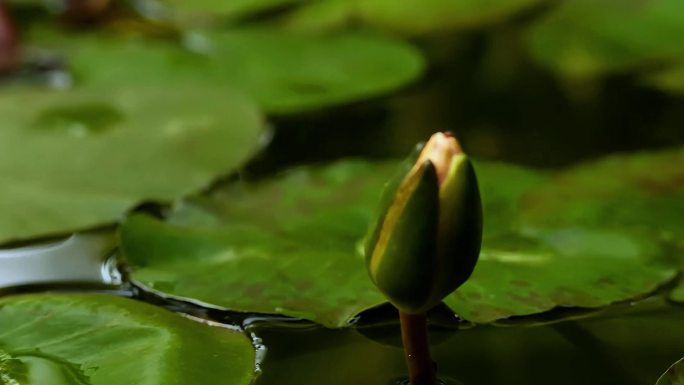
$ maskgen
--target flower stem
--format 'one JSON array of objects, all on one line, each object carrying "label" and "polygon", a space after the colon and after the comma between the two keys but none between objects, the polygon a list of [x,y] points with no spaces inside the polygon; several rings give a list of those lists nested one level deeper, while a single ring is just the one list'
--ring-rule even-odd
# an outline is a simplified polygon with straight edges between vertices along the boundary
[{"label": "flower stem", "polygon": [[427,319],[425,314],[409,314],[400,311],[400,319],[403,345],[410,378],[411,385],[435,385],[435,366],[431,359],[429,349],[427,327]]}]

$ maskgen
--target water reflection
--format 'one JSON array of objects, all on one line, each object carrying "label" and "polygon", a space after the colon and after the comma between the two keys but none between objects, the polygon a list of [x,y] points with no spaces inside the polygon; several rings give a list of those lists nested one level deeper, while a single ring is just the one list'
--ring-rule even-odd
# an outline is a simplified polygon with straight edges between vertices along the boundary
[{"label": "water reflection", "polygon": [[[590,318],[530,326],[501,327],[493,326],[480,326],[465,330],[433,330],[430,336],[443,341],[433,345],[433,357],[439,366],[439,375],[448,383],[471,385],[550,384],[560,385],[593,384],[609,385],[654,384],[662,372],[684,355],[684,309],[671,306],[655,297],[631,309],[627,307],[616,312],[608,312]],[[405,375],[404,357],[400,348],[368,338],[355,329],[334,330],[322,328],[302,328],[274,327],[264,323],[252,325],[249,331],[259,336],[268,349],[266,356],[261,365],[262,371],[255,384],[260,385],[315,384],[323,382],[328,385],[369,384],[377,385],[394,384]],[[439,334],[448,334],[447,339]]]},{"label": "water reflection", "polygon": [[0,289],[13,287],[39,284],[72,282],[79,283],[104,284],[120,284],[120,277],[111,263],[107,260],[115,246],[115,237],[112,230],[102,230],[79,234],[75,234],[59,240],[32,245],[6,249],[0,249]]}]

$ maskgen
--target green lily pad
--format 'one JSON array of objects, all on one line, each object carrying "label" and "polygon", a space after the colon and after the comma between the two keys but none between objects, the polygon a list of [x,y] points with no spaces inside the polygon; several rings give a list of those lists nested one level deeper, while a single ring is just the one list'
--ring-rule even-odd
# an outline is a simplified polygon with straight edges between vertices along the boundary
[{"label": "green lily pad", "polygon": [[[579,165],[557,175],[549,182],[529,193],[523,204],[524,221],[540,226],[583,226],[599,228],[631,228],[639,231],[652,233],[654,238],[665,241],[680,239],[684,236],[684,222],[681,215],[684,211],[684,147],[649,153],[639,153],[629,156],[619,155],[609,156],[598,161]],[[562,215],[549,215],[549,213],[557,213]]]},{"label": "green lily pad", "polygon": [[226,90],[186,88],[182,91],[142,87],[122,87],[105,92],[29,90],[10,89],[0,93],[0,188],[0,243],[73,231],[119,220],[128,209],[143,201],[151,200],[165,202],[172,201],[206,186],[217,177],[232,171],[245,162],[258,146],[263,121],[253,103]]},{"label": "green lily pad", "polygon": [[182,18],[226,18],[230,19],[242,17],[276,8],[282,7],[295,4],[304,0],[237,0],[231,1],[209,0],[184,1],[180,0],[164,0],[162,4],[170,6],[170,12],[177,17]]},{"label": "green lily pad", "polygon": [[[353,251],[373,215],[382,186],[392,173],[393,164],[357,162],[339,162],[327,167],[295,170],[271,181],[249,184],[230,185],[210,196],[195,198],[176,207],[166,223],[140,215],[131,217],[122,228],[122,250],[133,269],[133,279],[158,291],[241,311],[285,314],[310,319],[328,326],[342,326],[358,312],[381,303],[382,298],[369,282],[362,258]],[[444,301],[460,315],[473,322],[487,322],[511,316],[537,313],[559,306],[599,307],[649,293],[675,276],[676,269],[661,259],[668,252],[655,234],[629,226],[612,226],[609,216],[601,223],[583,224],[578,221],[554,226],[538,225],[545,218],[529,219],[524,213],[530,193],[552,190],[557,180],[542,173],[506,165],[478,163],[477,170],[480,181],[485,215],[485,231],[481,259],[471,279]],[[614,202],[613,193],[591,197],[606,207],[631,207],[631,201]],[[606,169],[600,161],[596,166],[598,180],[606,178]],[[547,218],[573,214],[556,209],[547,213]],[[654,157],[674,160],[673,154],[663,153]],[[653,174],[652,169],[644,168],[643,173]],[[581,169],[567,172],[580,175]]]},{"label": "green lily pad", "polygon": [[679,43],[684,37],[684,3],[678,0],[656,0],[650,1],[632,0],[624,1],[602,0],[578,0],[564,2],[534,25],[531,29],[528,42],[531,53],[538,62],[562,74],[575,77],[595,76],[611,72],[625,72],[635,68],[666,63],[684,57],[684,47]]},{"label": "green lily pad", "polygon": [[365,99],[391,91],[416,79],[422,72],[424,64],[419,51],[407,43],[368,33],[350,32],[317,37],[288,33],[279,30],[251,28],[188,34],[184,39],[187,49],[170,42],[95,36],[66,38],[45,32],[35,33],[36,43],[62,50],[67,53],[76,84],[87,88],[110,89],[129,84],[172,87],[182,91],[189,85],[211,85],[241,90],[255,99],[267,112],[277,114],[295,113]]},{"label": "green lily pad", "polygon": [[671,366],[670,366],[666,372],[662,374],[658,380],[657,379],[656,385],[684,385],[684,358],[682,358]]},{"label": "green lily pad", "polygon": [[365,232],[386,176],[394,170],[395,164],[369,165],[363,162],[343,162],[328,168],[294,170],[275,180],[253,185],[235,184],[208,197],[199,197],[178,206],[170,220],[174,223],[165,223],[140,215],[129,218],[121,230],[122,251],[134,270],[133,279],[159,291],[245,312],[276,313],[305,318],[333,327],[344,325],[352,315],[382,302],[383,298],[368,278],[362,257],[355,252],[356,244]]},{"label": "green lily pad", "polygon": [[149,385],[200,384],[249,385],[254,374],[255,354],[252,345],[244,334],[229,329],[208,326],[182,317],[160,308],[128,299],[100,294],[43,294],[12,296],[0,299],[0,383],[30,385],[107,385],[130,384]]},{"label": "green lily pad", "polygon": [[500,22],[545,0],[491,0],[487,1],[467,0],[407,0],[399,2],[388,0],[322,0],[305,4],[288,16],[285,22],[288,27],[299,30],[326,30],[338,28],[350,24],[361,23],[375,27],[412,35],[423,34],[444,30],[473,28]]},{"label": "green lily pad", "polygon": [[670,297],[671,299],[677,302],[684,302],[684,284],[682,283],[681,283],[671,292]]},{"label": "green lily pad", "polygon": [[[677,256],[684,248],[675,244],[684,234],[684,224],[679,213],[684,212],[683,172],[680,166],[684,161],[684,148],[629,156],[611,156],[598,161],[578,166],[554,176],[524,194],[518,202],[520,207],[516,235],[506,234],[486,240],[480,262],[471,280],[446,301],[458,313],[470,319],[493,320],[508,315],[531,314],[557,305],[568,306],[596,307],[653,290],[660,284],[674,277],[675,270],[664,266],[677,266]],[[471,306],[474,299],[480,306]]]}]

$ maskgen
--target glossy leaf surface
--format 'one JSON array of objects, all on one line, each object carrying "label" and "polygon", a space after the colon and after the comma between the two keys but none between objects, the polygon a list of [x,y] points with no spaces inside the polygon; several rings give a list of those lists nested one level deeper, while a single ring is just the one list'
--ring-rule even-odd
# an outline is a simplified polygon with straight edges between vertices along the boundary
[{"label": "glossy leaf surface", "polygon": [[[285,314],[307,318],[331,326],[340,326],[361,310],[379,304],[382,298],[375,292],[366,275],[362,257],[353,251],[374,212],[384,181],[392,175],[392,164],[342,162],[324,168],[296,170],[274,180],[253,184],[230,185],[207,198],[196,198],[177,207],[166,224],[143,216],[132,217],[124,226],[122,234],[123,250],[133,268],[133,279],[160,291],[238,310]],[[610,158],[584,168],[580,167],[555,176],[511,166],[486,163],[476,164],[484,207],[485,229],[483,249],[480,260],[471,279],[444,301],[458,314],[471,321],[487,322],[511,316],[537,313],[559,306],[598,307],[649,293],[675,276],[676,270],[668,259],[669,248],[660,241],[659,232],[667,230],[671,224],[665,223],[646,231],[614,213],[624,207],[639,209],[640,198],[651,203],[647,207],[666,207],[673,198],[647,190],[637,190],[642,196],[621,196],[623,184],[650,177],[656,168],[661,181],[676,184],[676,168],[661,167],[677,160],[681,152],[671,151],[658,154]],[[575,205],[604,208],[608,212],[593,222],[584,221]],[[642,165],[625,178],[613,174],[612,164]],[[546,211],[538,213],[529,210],[554,201],[571,205],[567,207],[548,206]],[[614,180],[607,190],[593,191],[593,181]],[[636,213],[624,210],[635,218],[649,214],[648,210]],[[573,185],[560,187],[565,180],[573,180]],[[583,173],[589,173],[591,183],[585,183]]]},{"label": "glossy leaf surface", "polygon": [[188,88],[181,93],[141,86],[112,89],[106,92],[86,91],[60,91],[8,89],[0,93],[0,210],[0,242],[74,231],[119,220],[128,209],[143,201],[150,200],[168,202],[204,187],[218,176],[231,172],[244,163],[258,146],[262,125],[260,114],[252,103],[226,90]]},{"label": "glossy leaf surface", "polygon": [[38,294],[5,297],[0,300],[0,383],[7,385],[117,385],[122,384],[155,385],[214,384],[229,385],[248,385],[252,379],[255,355],[250,342],[243,334],[229,329],[210,326],[184,318],[161,308],[124,298],[99,294]]}]

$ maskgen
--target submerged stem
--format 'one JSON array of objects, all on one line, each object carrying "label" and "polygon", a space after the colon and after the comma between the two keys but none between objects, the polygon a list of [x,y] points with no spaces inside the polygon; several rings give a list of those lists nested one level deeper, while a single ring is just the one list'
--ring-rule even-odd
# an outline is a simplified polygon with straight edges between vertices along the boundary
[{"label": "submerged stem", "polygon": [[427,319],[425,314],[409,314],[400,311],[400,318],[403,344],[411,385],[435,385],[435,366],[431,359],[429,348],[427,326]]}]

